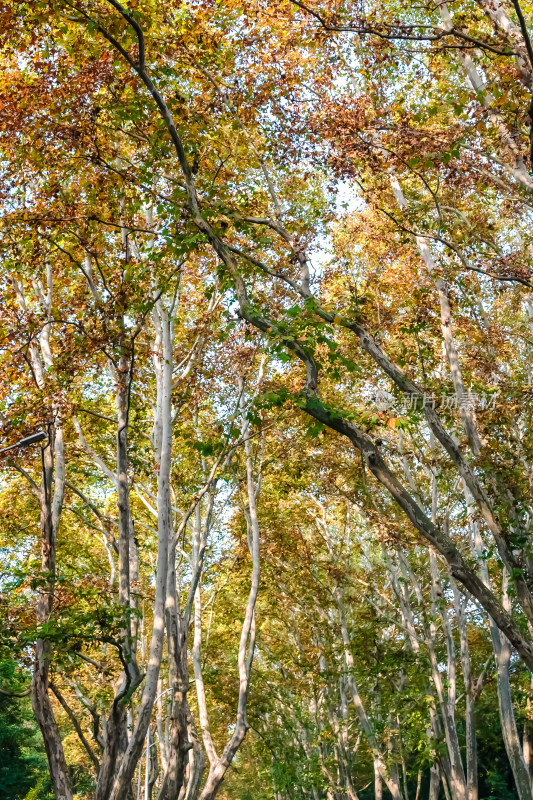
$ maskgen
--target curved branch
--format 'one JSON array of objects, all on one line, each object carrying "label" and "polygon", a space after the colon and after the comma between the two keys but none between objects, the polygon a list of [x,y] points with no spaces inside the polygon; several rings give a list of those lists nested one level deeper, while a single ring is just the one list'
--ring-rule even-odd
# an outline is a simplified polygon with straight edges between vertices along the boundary
[{"label": "curved branch", "polygon": [[99,761],[90,744],[85,736],[81,727],[72,710],[67,703],[65,699],[57,686],[50,682],[50,688],[69,718],[73,725],[77,735],[90,758],[98,774],[100,767]]},{"label": "curved branch", "polygon": [[124,18],[134,30],[138,40],[139,52],[139,67],[142,71],[145,66],[145,43],[143,31],[131,14],[116,0],[107,0]]},{"label": "curved branch", "polygon": [[29,696],[31,693],[31,686],[20,692],[16,692],[4,689],[5,688],[0,687],[0,695],[7,697],[18,698]]}]

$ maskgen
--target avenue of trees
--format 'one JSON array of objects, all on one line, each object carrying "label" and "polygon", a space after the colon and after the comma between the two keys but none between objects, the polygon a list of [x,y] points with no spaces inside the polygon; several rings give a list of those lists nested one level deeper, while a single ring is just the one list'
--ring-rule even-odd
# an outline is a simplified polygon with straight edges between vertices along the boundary
[{"label": "avenue of trees", "polygon": [[0,800],[533,800],[533,145],[533,4],[520,0],[384,0],[3,0],[0,4]]}]

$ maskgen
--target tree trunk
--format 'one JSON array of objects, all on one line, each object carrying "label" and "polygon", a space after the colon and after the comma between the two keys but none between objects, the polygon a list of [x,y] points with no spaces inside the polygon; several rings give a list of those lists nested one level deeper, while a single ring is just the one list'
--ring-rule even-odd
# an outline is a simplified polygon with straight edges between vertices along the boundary
[{"label": "tree trunk", "polygon": [[374,786],[375,800],[383,800],[383,785],[379,767],[375,757],[373,761],[374,773]]},{"label": "tree trunk", "polygon": [[477,738],[476,733],[476,714],[474,688],[472,679],[467,626],[464,610],[456,584],[451,578],[458,629],[459,629],[461,661],[465,691],[466,762],[467,774],[467,790],[468,800],[478,800]]},{"label": "tree trunk", "polygon": [[[42,453],[43,463],[42,482],[40,492],[41,518],[41,568],[43,584],[39,593],[36,608],[36,621],[38,626],[46,624],[52,612],[55,587],[57,531],[62,500],[57,493],[62,490],[64,483],[64,460],[62,430],[61,425],[56,423],[54,427],[50,426],[50,433],[55,429],[54,443],[48,442]],[[51,704],[48,691],[49,685],[50,645],[46,639],[38,638],[35,647],[33,674],[31,696],[33,710],[43,737],[52,783],[57,800],[72,800],[69,775],[60,735]],[[58,482],[52,504],[52,478],[54,471],[54,460],[52,454],[52,445],[55,449]]]},{"label": "tree trunk", "polygon": [[[529,773],[521,747],[513,706],[510,682],[509,668],[511,652],[510,642],[498,628],[493,620],[489,618],[490,631],[497,672],[497,685],[498,703],[503,740],[520,800],[533,800],[533,796]],[[480,571],[483,582],[488,585],[489,578],[486,560],[483,556],[483,544],[477,522],[471,516],[470,523],[473,545],[473,549],[480,563]],[[511,606],[507,590],[508,576],[504,572],[504,580],[502,589],[504,609],[508,610]],[[473,500],[465,487],[465,500],[470,513]]]},{"label": "tree trunk", "polygon": [[[131,790],[131,783],[135,769],[143,750],[143,743],[151,718],[156,696],[164,642],[165,622],[165,605],[167,582],[169,544],[173,537],[172,508],[170,486],[172,442],[172,408],[171,403],[174,335],[173,321],[159,303],[163,332],[161,362],[162,368],[157,378],[157,390],[161,395],[161,417],[159,421],[161,433],[161,446],[158,475],[157,507],[158,517],[158,541],[152,634],[144,687],[140,703],[135,727],[122,759],[116,770],[111,791],[106,793],[106,788],[98,780],[96,800],[126,800]],[[114,702],[123,703],[119,693]],[[129,569],[129,562],[124,564],[124,569]]]},{"label": "tree trunk", "polygon": [[439,765],[435,763],[430,769],[430,782],[429,789],[428,800],[438,800],[440,785],[440,770]]},{"label": "tree trunk", "polygon": [[516,787],[520,800],[533,800],[529,771],[522,752],[513,706],[511,693],[509,669],[511,650],[508,640],[497,629],[495,625],[491,623],[491,629],[497,672],[497,678],[498,700],[503,739],[513,774]]}]

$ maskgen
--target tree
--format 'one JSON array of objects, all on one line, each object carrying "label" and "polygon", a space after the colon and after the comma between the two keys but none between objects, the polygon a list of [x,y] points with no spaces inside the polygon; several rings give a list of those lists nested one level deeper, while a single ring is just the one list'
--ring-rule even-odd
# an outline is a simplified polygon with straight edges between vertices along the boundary
[{"label": "tree", "polygon": [[[388,593],[415,659],[419,637],[427,649],[424,677],[431,690],[431,736],[436,742],[430,791],[437,792],[439,777],[455,800],[476,796],[476,680],[471,660],[466,612],[489,616],[505,742],[521,798],[531,794],[526,748],[520,746],[511,689],[511,645],[527,670],[533,666],[529,487],[532,447],[528,412],[530,377],[530,141],[531,47],[523,9],[480,4],[362,8],[351,4],[253,3],[144,4],[55,1],[18,3],[3,10],[3,29],[10,38],[3,57],[11,86],[2,93],[4,350],[3,354],[5,438],[14,443],[27,426],[47,429],[42,480],[38,454],[18,454],[5,467],[27,479],[41,507],[41,568],[26,564],[25,587],[36,605],[36,621],[25,620],[28,640],[34,647],[33,697],[58,797],[72,797],[70,778],[54,705],[59,702],[94,768],[98,800],[126,798],[144,760],[148,783],[166,796],[214,797],[246,734],[259,573],[262,468],[270,425],[305,442],[314,436],[313,462],[322,477],[335,462],[337,489],[365,521],[360,529],[381,542]],[[360,688],[344,584],[328,567],[334,602],[321,600],[338,629],[317,660],[321,676],[341,668],[341,686],[311,687],[317,745],[308,738],[310,721],[299,713],[292,747],[301,747],[308,766],[290,773],[307,792],[356,791],[344,737],[345,704],[353,702],[378,795],[384,782],[397,800],[409,790],[410,771],[401,751],[411,732],[392,696],[410,670],[390,678],[374,709]],[[238,638],[236,717],[213,739],[203,674],[202,577],[217,561],[212,517],[227,497],[248,531],[252,584]],[[71,505],[78,552],[91,562],[92,579],[73,579],[82,592],[77,600],[60,586],[64,575],[76,576],[65,535],[65,496]],[[438,664],[445,653],[451,686],[458,672],[457,647],[465,691],[465,760],[454,714],[456,691],[444,685]],[[336,540],[324,517],[329,562],[336,560]],[[195,709],[189,700],[189,653],[195,681]],[[268,354],[267,372],[252,382],[263,352]],[[151,724],[158,729],[158,751],[150,753]],[[161,696],[170,694],[167,734]],[[307,641],[316,642],[317,624],[306,629]],[[91,719],[94,744],[83,732]],[[387,629],[374,636],[378,649]],[[337,744],[323,744],[333,730]],[[142,428],[150,413],[152,432]]]}]

